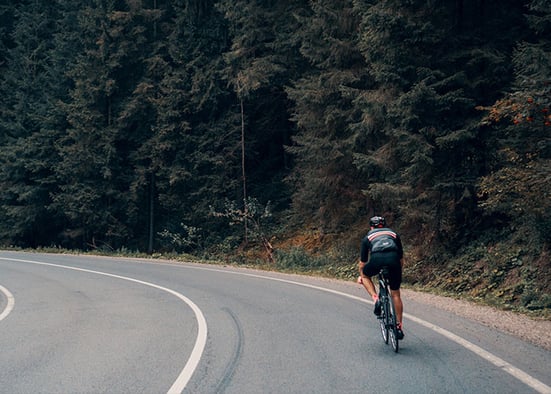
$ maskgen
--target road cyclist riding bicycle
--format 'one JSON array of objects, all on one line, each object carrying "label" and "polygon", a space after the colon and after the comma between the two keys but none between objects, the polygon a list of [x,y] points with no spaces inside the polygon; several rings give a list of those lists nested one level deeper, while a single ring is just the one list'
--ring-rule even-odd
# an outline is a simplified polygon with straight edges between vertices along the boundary
[{"label": "road cyclist riding bicycle", "polygon": [[358,266],[360,274],[360,281],[375,303],[374,314],[380,317],[381,311],[381,307],[376,290],[371,277],[376,276],[383,267],[387,267],[389,276],[389,281],[391,296],[396,309],[397,325],[397,339],[403,339],[404,335],[402,328],[403,306],[400,293],[400,287],[402,279],[402,269],[404,262],[403,250],[400,236],[394,231],[386,226],[386,221],[384,217],[379,216],[375,216],[370,219],[370,230],[361,242],[360,259]]}]

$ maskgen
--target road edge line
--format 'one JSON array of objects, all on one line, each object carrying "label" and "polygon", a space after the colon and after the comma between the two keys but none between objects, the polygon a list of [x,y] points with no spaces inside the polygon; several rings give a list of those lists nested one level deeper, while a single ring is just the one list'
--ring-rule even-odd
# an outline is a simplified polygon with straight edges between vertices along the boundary
[{"label": "road edge line", "polygon": [[[551,394],[551,387],[495,355],[487,351],[467,340],[441,327],[404,312],[404,316],[417,323],[438,333],[470,351],[511,375],[518,380],[532,388],[541,394]],[[203,267],[184,266],[188,268],[205,270],[247,276],[257,278],[271,280],[301,286],[318,290],[338,295],[368,304],[373,304],[373,302],[361,297],[339,291],[305,283],[295,281],[255,274]]]},{"label": "road edge line", "polygon": [[6,306],[0,315],[0,321],[1,321],[8,316],[10,312],[14,309],[15,303],[15,299],[12,293],[6,288],[1,285],[0,286],[0,292],[1,292],[5,295],[7,300],[7,304]]},{"label": "road edge line", "polygon": [[177,394],[183,392],[196,369],[202,356],[207,340],[207,334],[208,330],[206,320],[202,312],[193,301],[181,294],[171,289],[148,282],[132,278],[114,274],[98,271],[81,268],[30,260],[0,257],[0,260],[19,262],[54,267],[95,274],[125,280],[158,289],[169,293],[184,301],[194,313],[198,326],[198,331],[196,340],[190,356],[186,364],[175,381],[167,392],[167,394]]}]

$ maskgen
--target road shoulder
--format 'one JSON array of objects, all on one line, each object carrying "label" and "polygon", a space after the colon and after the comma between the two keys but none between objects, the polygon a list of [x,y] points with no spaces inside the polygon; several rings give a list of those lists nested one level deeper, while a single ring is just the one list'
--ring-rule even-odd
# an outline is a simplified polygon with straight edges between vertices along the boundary
[{"label": "road shoulder", "polygon": [[532,343],[545,349],[551,352],[551,338],[548,334],[551,330],[551,321],[543,319],[539,320],[520,314],[509,311],[504,311],[493,307],[480,305],[469,301],[456,299],[408,289],[401,289],[404,300],[411,300],[438,308],[468,319],[478,322],[490,328],[498,330],[517,337],[525,341]]}]

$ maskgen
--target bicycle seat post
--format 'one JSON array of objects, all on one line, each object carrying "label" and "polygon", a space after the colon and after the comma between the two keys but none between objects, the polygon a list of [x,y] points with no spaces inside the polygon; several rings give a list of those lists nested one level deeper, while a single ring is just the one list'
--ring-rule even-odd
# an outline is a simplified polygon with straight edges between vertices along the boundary
[{"label": "bicycle seat post", "polygon": [[381,278],[386,285],[388,282],[389,274],[388,267],[383,267],[382,269],[381,267],[380,274],[379,272]]}]

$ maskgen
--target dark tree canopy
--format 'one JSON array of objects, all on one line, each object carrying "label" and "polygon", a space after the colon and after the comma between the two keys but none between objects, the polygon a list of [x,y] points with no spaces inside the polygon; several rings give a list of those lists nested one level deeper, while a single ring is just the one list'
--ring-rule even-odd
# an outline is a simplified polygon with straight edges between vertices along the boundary
[{"label": "dark tree canopy", "polygon": [[280,238],[302,232],[336,235],[351,242],[371,214],[383,214],[405,235],[415,259],[456,255],[477,242],[516,242],[505,233],[523,217],[522,228],[538,228],[538,236],[526,253],[537,259],[549,252],[549,175],[551,115],[551,18],[548,0],[519,1],[321,0],[312,1],[210,0],[76,0],[34,1],[22,0],[0,5],[0,245],[120,249],[147,251],[226,252],[240,245],[249,231],[223,220],[236,214],[265,216],[269,206]]}]

